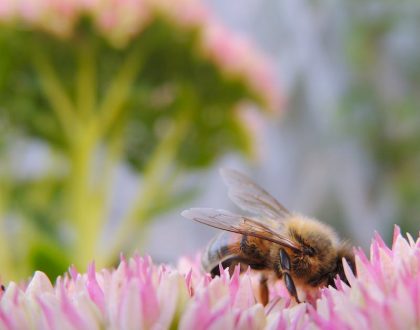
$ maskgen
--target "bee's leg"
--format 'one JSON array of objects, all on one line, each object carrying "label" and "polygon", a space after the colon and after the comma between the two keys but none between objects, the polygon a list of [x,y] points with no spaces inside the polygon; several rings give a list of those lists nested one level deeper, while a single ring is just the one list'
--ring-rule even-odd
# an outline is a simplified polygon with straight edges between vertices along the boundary
[{"label": "bee's leg", "polygon": [[294,297],[297,303],[300,303],[299,298],[298,300],[296,288],[294,282],[292,278],[288,272],[284,272],[283,274],[286,287],[292,297]]},{"label": "bee's leg", "polygon": [[267,278],[263,273],[260,278],[260,290],[259,295],[260,293],[260,299],[261,303],[265,306],[268,304],[269,298],[269,291],[267,283],[268,279]]},{"label": "bee's leg", "polygon": [[290,260],[290,259],[286,252],[282,249],[280,249],[280,263],[282,270],[282,274],[286,288],[291,296],[294,297],[297,303],[301,303],[300,302],[297,296],[297,291],[293,280],[290,274],[291,267]]}]

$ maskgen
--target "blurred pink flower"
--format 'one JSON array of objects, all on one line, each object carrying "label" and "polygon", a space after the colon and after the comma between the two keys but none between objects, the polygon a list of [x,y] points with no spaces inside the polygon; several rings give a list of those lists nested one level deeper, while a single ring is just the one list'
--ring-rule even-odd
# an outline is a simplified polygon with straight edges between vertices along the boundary
[{"label": "blurred pink flower", "polygon": [[281,101],[276,84],[275,74],[273,70],[273,64],[246,39],[238,35],[235,35],[216,20],[210,18],[207,23],[203,27],[202,39],[201,41],[204,54],[220,66],[229,75],[241,78],[245,77],[249,82],[250,89],[257,95],[261,95],[269,109],[277,111],[280,107]]},{"label": "blurred pink flower", "polygon": [[313,303],[293,304],[279,282],[271,287],[271,302],[264,308],[255,298],[258,278],[251,270],[240,275],[237,268],[231,277],[226,269],[221,276],[213,279],[199,270],[198,260],[181,259],[176,268],[163,265],[154,265],[150,258],[134,257],[128,260],[122,259],[117,269],[96,271],[92,263],[86,274],[80,274],[72,267],[67,275],[56,280],[55,285],[41,272],[36,272],[27,285],[8,284],[5,292],[0,292],[0,329],[167,329],[171,327],[182,329],[375,329],[416,329],[420,327],[420,239],[415,240],[409,235],[407,240],[401,236],[396,226],[392,249],[386,246],[380,236],[376,234],[371,246],[370,261],[360,249],[356,251],[357,278],[353,276],[348,266],[346,271],[351,287],[337,279],[337,290],[331,287],[321,289],[317,300]]},{"label": "blurred pink flower", "polygon": [[253,94],[263,102],[268,109],[279,110],[281,103],[278,86],[273,70],[273,66],[267,58],[245,39],[233,33],[226,28],[214,17],[209,9],[202,0],[0,0],[0,24],[6,24],[21,23],[35,30],[40,29],[61,38],[67,38],[71,36],[78,21],[83,18],[89,18],[100,34],[116,47],[123,47],[139,34],[147,26],[155,19],[164,18],[180,30],[196,32],[198,45],[203,56],[210,60],[227,75],[243,80]]}]

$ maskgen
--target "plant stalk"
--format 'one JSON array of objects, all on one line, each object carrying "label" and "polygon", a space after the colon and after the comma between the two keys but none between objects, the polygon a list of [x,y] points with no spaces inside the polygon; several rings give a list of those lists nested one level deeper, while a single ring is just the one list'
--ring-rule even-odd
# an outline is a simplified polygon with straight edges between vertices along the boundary
[{"label": "plant stalk", "polygon": [[96,81],[96,74],[95,51],[93,47],[89,41],[82,41],[80,47],[78,55],[78,68],[76,76],[76,94],[77,106],[79,113],[81,119],[89,120],[94,114],[96,99],[97,86]]},{"label": "plant stalk", "polygon": [[43,51],[38,49],[34,53],[34,65],[40,79],[40,83],[46,97],[50,104],[53,111],[67,138],[71,138],[74,133],[73,129],[75,124],[76,117],[75,116],[74,106],[61,83],[51,63],[51,61]]},{"label": "plant stalk", "polygon": [[83,127],[72,142],[70,149],[70,157],[71,169],[68,180],[69,188],[69,215],[75,230],[75,244],[74,242],[75,263],[77,267],[86,267],[88,263],[94,257],[100,219],[98,219],[93,196],[93,182],[92,178],[94,154],[98,143],[98,137],[95,125],[91,124]]},{"label": "plant stalk", "polygon": [[188,127],[189,121],[189,116],[187,111],[183,111],[178,118],[173,121],[172,125],[153,152],[145,169],[141,188],[135,200],[134,206],[128,213],[121,223],[121,225],[116,234],[112,239],[114,243],[111,248],[104,256],[108,262],[114,261],[118,256],[127,246],[127,240],[131,237],[133,233],[137,233],[139,228],[145,225],[148,219],[148,214],[151,207],[159,198],[161,193],[167,188],[166,183],[166,179],[171,170],[175,156],[184,137]]}]

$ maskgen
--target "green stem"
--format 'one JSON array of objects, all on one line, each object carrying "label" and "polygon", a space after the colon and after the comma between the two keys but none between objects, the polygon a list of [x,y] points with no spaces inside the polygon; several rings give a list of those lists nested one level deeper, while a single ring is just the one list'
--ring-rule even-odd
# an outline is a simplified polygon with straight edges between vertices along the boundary
[{"label": "green stem", "polygon": [[75,262],[78,267],[86,267],[89,262],[95,257],[98,240],[100,233],[100,228],[104,218],[104,195],[102,191],[95,189],[95,184],[93,176],[93,167],[94,155],[101,138],[100,129],[100,124],[95,117],[95,110],[97,86],[96,82],[95,57],[94,49],[90,43],[82,41],[79,48],[78,59],[78,69],[76,79],[76,91],[77,109],[80,116],[78,134],[73,138],[71,148],[71,158],[72,170],[70,178],[70,210],[72,214],[71,218],[74,222],[76,235],[75,248],[75,255],[77,259]]},{"label": "green stem", "polygon": [[102,132],[107,132],[115,122],[124,109],[124,106],[128,99],[135,79],[136,78],[141,67],[141,61],[139,49],[133,49],[131,53],[127,57],[109,88],[102,103],[99,108],[99,112],[101,115],[100,119]]},{"label": "green stem", "polygon": [[96,73],[95,52],[90,42],[86,41],[81,43],[78,56],[78,69],[76,79],[76,91],[77,107],[83,119],[89,120],[95,109],[97,85],[96,84]]},{"label": "green stem", "polygon": [[166,180],[173,164],[174,158],[185,135],[189,122],[190,117],[188,112],[184,111],[180,117],[175,120],[165,136],[161,140],[159,144],[151,156],[144,172],[142,186],[134,202],[135,207],[130,211],[123,221],[118,231],[112,240],[114,244],[106,254],[102,256],[109,262],[113,262],[127,245],[127,241],[133,233],[137,233],[139,227],[144,226],[148,219],[148,215],[150,208],[156,201],[160,197],[160,193],[166,188]]},{"label": "green stem", "polygon": [[75,109],[70,99],[67,95],[50,61],[42,50],[39,49],[34,52],[34,64],[40,79],[41,86],[43,89],[45,95],[57,117],[58,121],[68,138],[72,136],[75,119]]},{"label": "green stem", "polygon": [[[106,153],[106,157],[103,163],[103,180],[99,183],[98,187],[98,209],[100,212],[98,215],[99,218],[105,220],[109,210],[109,204],[107,201],[108,193],[112,190],[113,179],[115,172],[114,170],[121,161],[123,148],[122,145],[122,139],[123,135],[118,133],[113,135],[110,139],[110,143],[108,144]],[[110,243],[106,243],[105,248],[102,243],[98,247],[99,253],[95,257],[95,263],[98,268],[110,266],[110,262],[103,255],[102,251],[108,247]],[[102,230],[101,234],[102,234],[104,227],[102,225]]]},{"label": "green stem", "polygon": [[96,126],[92,123],[89,125],[84,125],[72,142],[70,149],[71,172],[69,178],[69,208],[70,218],[74,227],[76,236],[75,243],[75,255],[77,259],[75,262],[77,267],[85,267],[91,260],[95,254],[95,247],[97,242],[98,228],[100,222],[95,211],[95,205],[92,192],[93,188],[92,175],[93,156],[98,143],[98,138]]}]

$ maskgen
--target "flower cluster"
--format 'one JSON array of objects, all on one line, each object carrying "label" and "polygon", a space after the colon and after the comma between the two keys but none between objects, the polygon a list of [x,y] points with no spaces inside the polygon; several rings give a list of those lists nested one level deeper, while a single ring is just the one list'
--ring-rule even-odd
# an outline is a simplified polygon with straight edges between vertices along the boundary
[{"label": "flower cluster", "polygon": [[99,35],[103,37],[116,47],[123,47],[142,32],[142,30],[156,19],[164,18],[176,28],[198,32],[198,47],[203,57],[214,62],[225,74],[244,79],[250,88],[256,95],[260,96],[269,109],[278,109],[280,100],[273,68],[268,59],[246,40],[232,33],[219,22],[201,0],[43,0],[6,0],[0,2],[0,25],[22,25],[31,29],[46,31],[60,38],[66,39],[72,35],[78,22],[82,19],[89,19]]},{"label": "flower cluster", "polygon": [[392,249],[386,246],[379,235],[375,236],[371,248],[370,261],[361,250],[356,250],[357,277],[353,276],[348,266],[346,271],[351,287],[337,280],[337,289],[329,287],[320,290],[319,298],[313,303],[294,304],[279,283],[270,288],[271,302],[265,307],[258,303],[256,287],[258,280],[250,271],[240,275],[237,267],[231,277],[225,269],[220,277],[211,279],[208,274],[202,274],[196,263],[182,258],[177,268],[153,264],[150,258],[135,257],[128,260],[122,259],[120,265],[114,270],[95,271],[94,265],[90,266],[86,274],[80,274],[73,268],[62,278],[58,278],[54,286],[42,272],[37,272],[26,286],[11,282],[0,296],[0,329],[165,329],[177,327],[181,329],[318,329],[414,329],[420,327],[420,240],[414,241],[409,235],[407,240],[401,236],[396,227]]},{"label": "flower cluster", "polygon": [[309,308],[309,315],[313,322],[321,328],[327,328],[332,326],[351,329],[414,329],[420,327],[420,237],[416,241],[407,233],[407,240],[401,236],[399,228],[395,227],[392,249],[388,247],[377,233],[371,245],[370,261],[360,249],[356,251],[357,279],[347,269],[351,289],[339,282],[339,290],[323,289],[322,297],[317,303],[316,308]]}]

